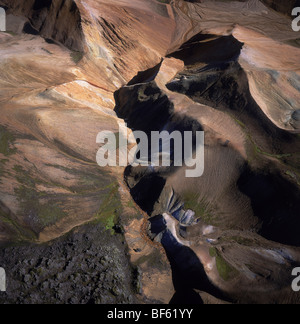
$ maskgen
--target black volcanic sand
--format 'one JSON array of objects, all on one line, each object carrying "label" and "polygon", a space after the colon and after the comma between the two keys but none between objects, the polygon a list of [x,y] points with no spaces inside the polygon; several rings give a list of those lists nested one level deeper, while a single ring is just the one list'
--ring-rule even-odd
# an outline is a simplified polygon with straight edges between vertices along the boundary
[{"label": "black volcanic sand", "polygon": [[123,236],[119,234],[112,235],[109,231],[105,231],[101,225],[92,225],[85,226],[47,244],[12,247],[3,248],[0,252],[0,264],[6,270],[8,287],[6,293],[0,293],[0,304],[104,304],[136,303],[135,294],[136,278],[135,271],[130,265],[125,242]]}]

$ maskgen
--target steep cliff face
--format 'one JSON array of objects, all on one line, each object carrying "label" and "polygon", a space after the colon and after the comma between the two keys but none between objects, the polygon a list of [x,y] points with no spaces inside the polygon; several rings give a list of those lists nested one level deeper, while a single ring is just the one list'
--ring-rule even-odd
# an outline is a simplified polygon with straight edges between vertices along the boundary
[{"label": "steep cliff face", "polygon": [[24,27],[25,32],[35,33],[40,35],[47,39],[53,40],[61,43],[72,50],[81,51],[83,50],[83,37],[81,25],[81,16],[75,1],[71,0],[30,0],[25,2],[4,0],[0,2],[0,4],[10,9],[7,13],[11,12],[16,15],[25,16],[28,20]]},{"label": "steep cliff face", "polygon": [[[290,270],[300,262],[299,241],[300,162],[299,121],[300,94],[299,35],[291,30],[291,18],[278,12],[284,11],[281,2],[239,1],[194,1],[116,0],[108,1],[76,0],[12,1],[0,0],[0,4],[8,8],[8,33],[0,33],[0,241],[3,246],[12,243],[46,243],[45,247],[23,247],[27,262],[39,263],[30,251],[49,254],[49,243],[62,247],[71,258],[74,252],[64,234],[87,223],[92,223],[99,232],[106,231],[106,235],[96,239],[92,235],[88,237],[104,247],[102,253],[109,253],[110,239],[116,247],[125,235],[134,269],[125,262],[111,264],[116,273],[119,268],[130,276],[129,286],[124,280],[124,295],[116,295],[115,301],[134,301],[129,289],[135,289],[141,302],[169,302],[176,291],[173,301],[195,295],[197,290],[205,302],[217,301],[213,297],[228,301],[253,302],[277,302],[299,301],[298,297],[290,292]],[[166,168],[127,167],[124,174],[124,167],[100,168],[95,161],[100,144],[96,143],[97,133],[105,130],[120,135],[120,123],[129,134],[132,130],[153,131],[205,131],[205,169],[202,177],[189,179],[185,177],[186,166]],[[25,286],[38,294],[43,294],[43,289],[34,271]],[[63,278],[51,281],[58,294],[64,294],[69,282]],[[5,257],[12,247],[0,254],[6,264],[18,263],[23,250],[12,249],[15,260],[9,260]],[[72,271],[79,273],[78,286],[84,283],[81,273],[72,262],[63,275],[69,276]],[[83,227],[70,243],[79,245],[89,227]],[[18,286],[22,276],[16,266],[14,282]],[[52,274],[53,270],[44,259],[41,268]],[[88,293],[91,301],[100,302],[97,294]],[[94,265],[104,256],[92,255]],[[13,302],[15,293],[8,291],[9,300]],[[51,291],[47,288],[47,300],[52,300]]]}]

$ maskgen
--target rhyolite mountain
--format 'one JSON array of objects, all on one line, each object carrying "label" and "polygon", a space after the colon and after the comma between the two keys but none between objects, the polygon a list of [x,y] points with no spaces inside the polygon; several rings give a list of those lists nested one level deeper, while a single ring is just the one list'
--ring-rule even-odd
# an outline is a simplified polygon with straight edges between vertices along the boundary
[{"label": "rhyolite mountain", "polygon": [[[74,0],[0,0],[7,13],[7,31],[0,34],[0,266],[7,270],[8,288],[6,294],[0,294],[1,303],[258,303],[298,303],[300,299],[291,289],[292,269],[300,265],[300,38],[292,29],[291,11],[300,1],[263,0],[236,1]],[[119,125],[127,122],[128,131],[205,131],[205,171],[201,178],[185,178],[186,168],[109,167],[101,168],[96,162],[97,134],[105,129],[119,134]]]}]

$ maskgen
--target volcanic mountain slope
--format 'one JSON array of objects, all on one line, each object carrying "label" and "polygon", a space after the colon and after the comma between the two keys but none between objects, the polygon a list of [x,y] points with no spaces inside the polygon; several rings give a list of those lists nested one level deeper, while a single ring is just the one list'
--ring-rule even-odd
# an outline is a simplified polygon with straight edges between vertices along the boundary
[{"label": "volcanic mountain slope", "polygon": [[[209,303],[218,300],[234,302],[298,302],[298,296],[291,292],[291,271],[300,261],[299,245],[300,173],[299,109],[300,103],[299,35],[291,30],[291,18],[273,10],[282,11],[281,2],[240,1],[205,1],[197,2],[140,0],[136,1],[48,0],[12,1],[0,0],[0,4],[7,9],[8,33],[0,33],[0,110],[0,176],[0,239],[3,244],[0,266],[11,268],[13,263],[32,263],[31,276],[20,288],[27,292],[17,302],[28,302],[28,291],[34,291],[35,301],[46,292],[47,302],[53,302],[53,294],[60,294],[59,302],[70,302],[70,296],[65,296],[69,271],[84,275],[82,269],[53,269],[44,262],[30,258],[31,251],[42,251],[48,258],[52,246],[66,252],[65,258],[76,257],[76,250],[64,248],[70,237],[63,235],[81,225],[80,233],[91,230],[87,222],[108,232],[102,240],[87,235],[89,240],[104,246],[102,253],[107,253],[110,241],[117,246],[115,235],[125,237],[134,269],[123,260],[122,265],[112,264],[112,271],[128,273],[132,291],[137,289],[140,302],[201,301]],[[119,135],[119,125],[126,121],[130,130],[205,131],[205,170],[202,177],[189,179],[185,177],[186,168],[163,168],[127,167],[124,186],[124,167],[100,168],[96,162],[98,132],[106,129]],[[60,270],[63,275],[53,283],[54,289],[37,281],[36,266],[50,274]],[[115,302],[134,301],[124,283]],[[17,247],[13,248],[13,260],[7,258],[11,243],[22,243],[26,253],[19,253]],[[21,270],[16,266],[10,276],[15,285],[23,280]],[[90,299],[73,298],[73,302],[106,302],[89,292]],[[7,301],[14,302],[14,295],[8,286]],[[100,260],[91,254],[92,266]],[[70,244],[82,244],[76,237]]]},{"label": "volcanic mountain slope", "polygon": [[[108,130],[118,133],[120,121],[114,112],[114,91],[129,81],[137,72],[156,65],[166,53],[168,37],[164,36],[153,41],[153,32],[150,27],[156,19],[157,26],[168,25],[169,19],[164,12],[164,5],[160,13],[160,5],[150,16],[151,8],[147,3],[140,8],[98,3],[96,7],[94,2],[75,5],[74,1],[26,2],[0,2],[7,6],[8,33],[1,33],[1,226],[1,240],[5,245],[9,242],[26,242],[43,243],[62,236],[74,228],[88,222],[100,223],[112,235],[123,230],[115,228],[122,218],[121,225],[128,229],[126,233],[133,260],[144,272],[138,276],[142,281],[149,282],[149,278],[157,278],[155,284],[144,285],[145,299],[168,302],[174,293],[169,265],[159,253],[141,237],[140,228],[143,223],[143,214],[133,202],[123,183],[123,168],[100,168],[96,162],[96,153],[100,146],[95,141],[99,131]],[[8,269],[13,262],[2,259],[2,266]],[[101,243],[108,247],[112,244],[104,236]],[[149,24],[142,23],[136,18],[144,15]],[[80,23],[76,32],[68,27],[77,25],[80,12]],[[14,281],[19,275],[15,272],[10,274]],[[33,286],[25,285],[24,292],[31,290]],[[16,258],[15,263],[27,261]],[[67,11],[68,25],[64,20]],[[136,30],[141,32],[138,41]],[[157,264],[159,271],[152,267]],[[151,260],[151,268],[146,264]],[[131,286],[141,286],[138,282]],[[68,302],[62,298],[59,302]],[[116,272],[124,270],[116,268]],[[101,12],[107,14],[102,17]]]}]

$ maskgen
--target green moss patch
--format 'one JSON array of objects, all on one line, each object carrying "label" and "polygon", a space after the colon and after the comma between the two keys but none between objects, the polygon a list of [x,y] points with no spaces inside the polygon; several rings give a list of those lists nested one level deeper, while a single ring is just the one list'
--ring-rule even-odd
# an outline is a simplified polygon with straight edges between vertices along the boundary
[{"label": "green moss patch", "polygon": [[2,183],[1,179],[5,174],[6,172],[5,168],[5,164],[10,160],[5,159],[1,159],[0,162],[0,183]]},{"label": "green moss patch", "polygon": [[98,212],[95,216],[97,222],[104,224],[106,230],[111,232],[111,234],[114,234],[114,229],[115,225],[117,225],[119,217],[122,211],[122,207],[119,192],[119,184],[116,182],[109,186],[109,192],[102,199],[102,203],[100,208]]},{"label": "green moss patch", "polygon": [[224,281],[228,281],[234,278],[238,273],[238,271],[234,268],[227,262],[223,259],[218,250],[214,248],[211,248],[209,252],[211,257],[215,257],[216,259],[216,264],[218,272],[220,276]]},{"label": "green moss patch", "polygon": [[185,192],[181,197],[184,203],[185,210],[189,209],[194,211],[196,215],[197,218],[201,218],[205,223],[213,225],[216,224],[213,211],[210,205],[204,199],[200,200],[199,199],[198,195],[195,193],[189,192]]},{"label": "green moss patch", "polygon": [[84,53],[77,51],[72,51],[70,55],[72,60],[75,64],[77,64],[83,59]]},{"label": "green moss patch", "polygon": [[13,146],[15,141],[15,139],[14,135],[9,132],[5,127],[1,126],[0,127],[0,153],[6,156],[9,156],[15,153],[16,152],[16,148]]},{"label": "green moss patch", "polygon": [[127,202],[127,207],[133,209],[137,211],[137,209],[133,200],[132,199]]}]

